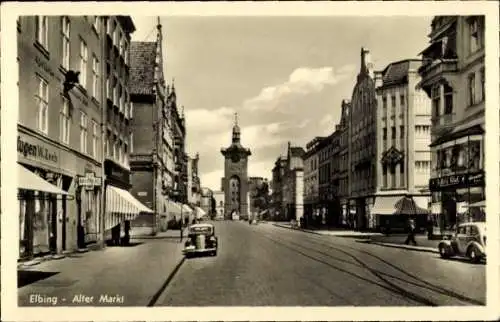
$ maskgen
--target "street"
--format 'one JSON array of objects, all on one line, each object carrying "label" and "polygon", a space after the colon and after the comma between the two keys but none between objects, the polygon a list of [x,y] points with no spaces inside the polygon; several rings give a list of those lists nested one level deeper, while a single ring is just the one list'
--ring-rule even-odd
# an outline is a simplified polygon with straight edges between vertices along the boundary
[{"label": "street", "polygon": [[203,257],[186,260],[179,271],[156,302],[157,306],[387,306],[400,306],[485,305],[485,265],[473,265],[462,260],[442,260],[437,254],[423,253],[360,243],[354,239],[315,235],[276,227],[269,223],[249,226],[246,222],[215,222],[220,242],[218,257]]}]

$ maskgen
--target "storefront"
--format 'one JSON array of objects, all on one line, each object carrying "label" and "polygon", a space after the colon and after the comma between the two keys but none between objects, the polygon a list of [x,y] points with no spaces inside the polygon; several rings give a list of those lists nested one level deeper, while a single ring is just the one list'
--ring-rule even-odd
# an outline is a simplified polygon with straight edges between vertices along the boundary
[{"label": "storefront", "polygon": [[104,162],[104,168],[106,177],[105,184],[105,196],[104,201],[105,205],[104,228],[104,238],[109,244],[116,245],[120,245],[129,241],[131,227],[130,222],[142,213],[149,213],[154,214],[153,210],[147,207],[139,201],[128,191],[130,188],[130,172],[109,159]]},{"label": "storefront", "polygon": [[97,169],[90,164],[88,164],[85,170],[85,175],[77,175],[77,193],[76,191],[78,222],[77,230],[78,238],[78,244],[80,248],[85,247],[90,244],[96,243],[100,240],[101,228],[100,222],[101,220],[101,190],[102,178],[96,175]]},{"label": "storefront", "polygon": [[72,213],[68,209],[74,201],[71,185],[73,180],[74,169],[67,169],[74,163],[71,154],[60,149],[57,145],[45,138],[20,125],[17,139],[18,165],[18,195],[20,218],[19,232],[20,236],[20,258],[26,258],[51,253],[59,253],[68,249],[72,249],[77,235],[71,235],[71,229],[74,218]]},{"label": "storefront", "polygon": [[477,125],[457,127],[450,133],[434,141],[431,146],[435,172],[429,183],[429,189],[432,195],[431,212],[433,216],[434,226],[442,233],[449,233],[459,223],[470,221],[484,221],[484,213],[481,207],[470,207],[469,205],[485,200],[484,157],[484,128],[481,124]]}]

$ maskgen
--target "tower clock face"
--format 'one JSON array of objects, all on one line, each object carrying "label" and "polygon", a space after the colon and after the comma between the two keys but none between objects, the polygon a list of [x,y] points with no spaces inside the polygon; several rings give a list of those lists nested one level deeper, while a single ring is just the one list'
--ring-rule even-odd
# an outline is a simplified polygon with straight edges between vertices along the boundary
[{"label": "tower clock face", "polygon": [[231,157],[231,160],[235,163],[239,162],[240,161],[240,157],[238,153],[233,153]]}]

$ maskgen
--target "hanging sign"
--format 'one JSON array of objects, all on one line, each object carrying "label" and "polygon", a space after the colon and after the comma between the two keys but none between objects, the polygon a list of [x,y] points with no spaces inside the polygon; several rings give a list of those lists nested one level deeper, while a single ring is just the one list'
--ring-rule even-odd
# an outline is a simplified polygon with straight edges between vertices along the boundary
[{"label": "hanging sign", "polygon": [[102,178],[101,177],[97,177],[92,173],[86,173],[85,176],[78,176],[78,185],[85,188],[87,190],[92,190],[97,186],[101,186],[102,182]]}]

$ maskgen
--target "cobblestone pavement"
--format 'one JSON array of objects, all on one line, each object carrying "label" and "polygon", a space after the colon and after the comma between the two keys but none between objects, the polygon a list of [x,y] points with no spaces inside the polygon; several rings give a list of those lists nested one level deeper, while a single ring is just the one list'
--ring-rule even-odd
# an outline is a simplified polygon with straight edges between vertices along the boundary
[{"label": "cobblestone pavement", "polygon": [[187,260],[155,304],[162,306],[349,306],[394,306],[485,305],[485,265],[476,265],[460,260],[443,260],[436,254],[411,251],[358,242],[354,239],[311,234],[277,227],[270,224],[249,225],[244,222],[216,222],[220,245],[218,257],[201,257]]}]

